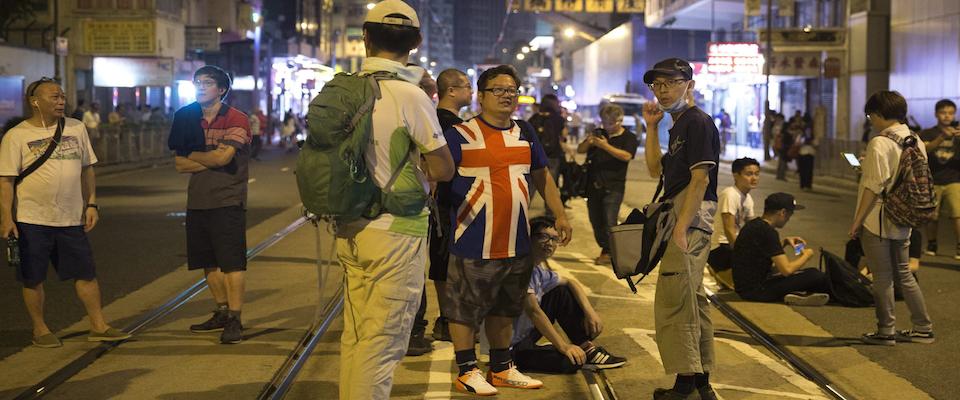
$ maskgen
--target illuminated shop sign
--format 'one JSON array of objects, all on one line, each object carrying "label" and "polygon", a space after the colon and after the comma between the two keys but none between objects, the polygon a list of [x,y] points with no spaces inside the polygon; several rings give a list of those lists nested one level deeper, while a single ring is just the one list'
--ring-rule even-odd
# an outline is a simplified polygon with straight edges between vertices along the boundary
[{"label": "illuminated shop sign", "polygon": [[763,74],[763,57],[760,53],[758,44],[747,42],[712,42],[708,44],[708,61],[707,66],[708,72],[716,74],[738,73],[749,74]]}]

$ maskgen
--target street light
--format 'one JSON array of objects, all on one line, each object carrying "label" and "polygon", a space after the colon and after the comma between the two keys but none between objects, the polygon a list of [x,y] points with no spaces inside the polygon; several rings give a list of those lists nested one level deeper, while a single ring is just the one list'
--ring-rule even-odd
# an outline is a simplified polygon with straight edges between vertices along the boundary
[{"label": "street light", "polygon": [[421,56],[419,60],[420,60],[421,63],[426,63],[428,60],[429,59],[425,56]]},{"label": "street light", "polygon": [[517,60],[521,60],[521,61],[525,59],[525,55],[522,53],[518,53],[516,56]]},{"label": "street light", "polygon": [[372,10],[375,6],[375,3],[371,2],[367,4],[366,7],[368,10]]},{"label": "street light", "polygon": [[526,54],[530,52],[531,48],[527,46],[523,46],[521,50],[522,52],[522,53]]},{"label": "street light", "polygon": [[569,38],[573,38],[576,34],[576,30],[571,27],[567,27],[563,32],[565,37]]},{"label": "street light", "polygon": [[431,61],[429,65],[432,67],[434,67],[438,64],[434,61]]}]

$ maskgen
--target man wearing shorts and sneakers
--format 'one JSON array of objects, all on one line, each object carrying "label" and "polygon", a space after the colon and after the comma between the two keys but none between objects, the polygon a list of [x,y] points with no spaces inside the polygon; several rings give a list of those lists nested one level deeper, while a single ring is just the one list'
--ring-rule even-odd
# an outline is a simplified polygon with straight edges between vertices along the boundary
[{"label": "man wearing shorts and sneakers", "polygon": [[[957,108],[954,102],[948,99],[942,99],[935,104],[935,113],[938,124],[919,133],[928,151],[927,157],[934,182],[934,187],[937,198],[938,210],[937,214],[939,220],[939,210],[946,208],[953,223],[955,233],[960,234],[960,136],[960,128],[954,125]],[[927,227],[928,240],[926,254],[931,255],[936,255],[938,250],[938,221],[934,220]],[[954,258],[960,260],[960,236],[958,236]]]},{"label": "man wearing shorts and sneakers", "polygon": [[[509,354],[513,320],[522,313],[522,304],[533,268],[528,222],[531,188],[536,187],[555,216],[563,245],[570,241],[572,230],[567,220],[557,187],[547,168],[547,157],[532,127],[527,122],[510,120],[516,107],[520,80],[512,66],[502,65],[483,71],[478,80],[478,98],[481,108],[480,115],[445,132],[458,171],[451,182],[451,231],[450,260],[445,288],[448,302],[441,304],[449,323],[459,373],[455,383],[457,390],[482,395],[493,395],[499,392],[494,386],[534,389],[542,386],[542,382],[519,373]],[[477,364],[474,336],[482,321],[490,344],[490,369],[485,380]]]},{"label": "man wearing shorts and sneakers", "polygon": [[[222,102],[230,90],[230,78],[222,69],[208,64],[194,73],[197,101],[176,111],[171,131],[171,148],[176,151],[175,167],[178,172],[191,174],[187,194],[186,237],[189,270],[202,269],[216,304],[213,316],[205,322],[189,326],[191,331],[196,333],[222,331],[219,341],[224,344],[236,344],[242,341],[241,311],[245,286],[246,254],[246,223],[245,214],[251,135],[248,116],[238,110]],[[190,134],[203,138],[203,150],[189,150],[172,146],[175,137]]]},{"label": "man wearing shorts and sneakers", "polygon": [[[77,295],[85,307],[91,327],[87,341],[115,341],[127,339],[130,335],[107,325],[102,314],[100,288],[97,280],[92,251],[86,233],[93,229],[99,218],[96,200],[96,187],[93,166],[97,161],[83,123],[75,119],[64,117],[65,95],[58,82],[46,78],[32,83],[27,87],[25,99],[30,106],[31,116],[4,134],[0,151],[0,233],[5,239],[18,238],[20,261],[15,276],[23,285],[22,296],[33,325],[33,346],[48,348],[63,346],[61,340],[50,331],[44,320],[45,295],[43,286],[48,267],[52,263],[60,280],[74,279]],[[46,152],[49,146],[55,146],[47,160],[22,179],[17,179]],[[57,142],[56,133],[59,129],[63,133]]]}]

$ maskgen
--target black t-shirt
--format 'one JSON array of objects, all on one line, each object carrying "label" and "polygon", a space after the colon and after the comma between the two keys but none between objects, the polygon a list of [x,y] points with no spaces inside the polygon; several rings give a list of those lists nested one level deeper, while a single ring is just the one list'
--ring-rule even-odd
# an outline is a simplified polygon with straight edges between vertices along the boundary
[{"label": "black t-shirt", "polygon": [[737,292],[742,293],[758,289],[762,283],[773,271],[772,257],[784,254],[778,231],[762,218],[756,218],[746,223],[739,233],[735,242],[732,259],[734,284]]},{"label": "black t-shirt", "polygon": [[[942,141],[940,145],[934,148],[927,147],[928,161],[935,185],[945,185],[960,182],[960,138],[952,138]],[[923,141],[928,142],[933,140],[940,136],[943,131],[937,126],[921,131],[919,135]]]},{"label": "black t-shirt", "polygon": [[[627,170],[629,165],[629,161],[622,161],[612,156],[606,151],[592,146],[588,153],[588,157],[591,163],[589,169],[591,180],[599,186],[609,191],[613,191],[623,193],[625,190],[625,185]],[[626,128],[624,130],[621,134],[613,137],[608,137],[609,144],[618,149],[626,151],[635,157],[638,145],[638,140],[635,134]]]},{"label": "black t-shirt", "polygon": [[709,175],[710,181],[704,195],[703,201],[717,201],[717,191],[718,169],[720,146],[719,133],[710,116],[697,107],[693,107],[684,112],[669,131],[669,145],[666,153],[661,160],[664,179],[664,198],[672,198],[684,190],[691,180],[691,169],[696,166],[703,165],[710,165]]},{"label": "black t-shirt", "polygon": [[564,155],[560,139],[565,125],[565,121],[561,115],[554,113],[539,113],[532,116],[528,121],[535,129],[546,154],[548,158],[555,159],[562,159]]},{"label": "black t-shirt", "polygon": [[[450,182],[437,182],[437,192],[436,196],[437,204],[440,209],[441,216],[448,212],[451,203],[450,194]],[[438,119],[443,132],[447,131],[454,126],[464,122],[458,115],[448,110],[438,107],[437,112]]]}]

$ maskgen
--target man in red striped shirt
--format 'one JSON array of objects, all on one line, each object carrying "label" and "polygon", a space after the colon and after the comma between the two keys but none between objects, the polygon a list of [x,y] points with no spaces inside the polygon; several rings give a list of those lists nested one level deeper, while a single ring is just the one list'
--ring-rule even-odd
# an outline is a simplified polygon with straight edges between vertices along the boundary
[{"label": "man in red striped shirt", "polygon": [[191,332],[207,332],[222,331],[220,341],[225,344],[239,343],[242,339],[242,326],[240,317],[245,283],[244,272],[246,268],[245,213],[250,145],[252,138],[248,117],[242,112],[221,102],[230,90],[230,78],[221,68],[208,65],[197,70],[193,76],[197,94],[197,101],[178,110],[174,116],[173,129],[181,129],[189,132],[171,132],[171,135],[199,134],[197,126],[202,130],[206,151],[193,150],[184,156],[180,151],[175,157],[175,165],[178,172],[191,174],[188,188],[186,221],[188,270],[202,269],[217,305],[212,317],[205,322],[190,326]]}]

